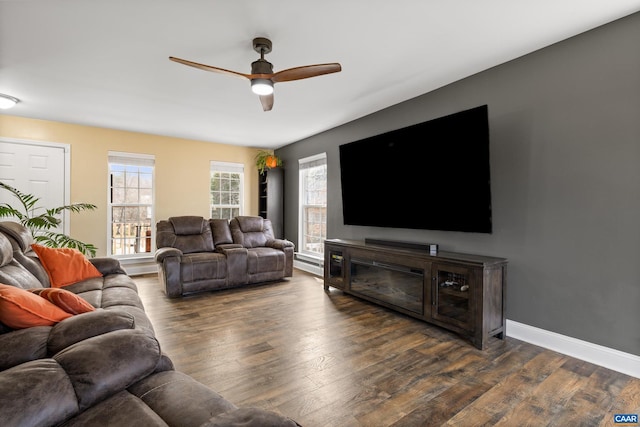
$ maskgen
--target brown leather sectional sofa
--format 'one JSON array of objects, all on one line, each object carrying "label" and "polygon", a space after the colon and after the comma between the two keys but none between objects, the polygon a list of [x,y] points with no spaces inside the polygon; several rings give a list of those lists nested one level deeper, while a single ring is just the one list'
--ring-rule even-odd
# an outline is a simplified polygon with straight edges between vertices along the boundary
[{"label": "brown leather sectional sofa", "polygon": [[160,281],[168,297],[176,297],[192,293],[215,290],[257,283],[280,280],[293,274],[294,243],[283,239],[275,239],[270,220],[257,216],[238,216],[229,221],[222,219],[208,219],[198,216],[179,216],[159,221],[156,226],[156,242],[157,250],[155,256],[158,267]]},{"label": "brown leather sectional sofa", "polygon": [[[81,297],[95,307],[94,311],[74,315],[51,325],[15,328],[0,323],[0,425],[5,426],[165,426],[185,427],[236,426],[295,426],[299,424],[284,416],[257,408],[238,408],[214,391],[185,374],[175,370],[169,357],[162,352],[137,291],[135,283],[120,266],[117,260],[110,258],[97,258],[90,260],[103,276],[86,279],[63,288]],[[31,246],[33,238],[26,228],[14,222],[0,222],[0,281],[12,294],[24,292],[13,288],[28,289],[49,288],[50,284],[47,273]],[[7,302],[7,293],[2,295],[3,303]]]}]

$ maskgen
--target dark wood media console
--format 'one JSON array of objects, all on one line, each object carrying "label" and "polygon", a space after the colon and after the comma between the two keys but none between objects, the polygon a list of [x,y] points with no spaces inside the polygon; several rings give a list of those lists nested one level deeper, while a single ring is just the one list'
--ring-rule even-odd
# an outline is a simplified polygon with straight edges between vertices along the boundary
[{"label": "dark wood media console", "polygon": [[495,336],[502,339],[505,334],[505,295],[507,259],[441,251],[432,256],[429,252],[396,244],[386,245],[382,242],[371,243],[351,240],[330,239],[325,241],[324,288],[334,287],[347,293],[384,306],[455,332],[467,338],[479,349],[484,349],[490,337]]}]

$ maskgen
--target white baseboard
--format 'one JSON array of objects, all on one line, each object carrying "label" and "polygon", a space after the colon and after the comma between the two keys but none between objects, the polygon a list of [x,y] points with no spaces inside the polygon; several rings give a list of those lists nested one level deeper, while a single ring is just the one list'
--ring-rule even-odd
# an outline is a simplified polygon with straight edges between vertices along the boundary
[{"label": "white baseboard", "polygon": [[120,259],[120,263],[127,273],[127,274],[131,276],[149,274],[158,273],[158,268],[156,262],[152,259],[138,259],[131,258],[127,259]]},{"label": "white baseboard", "polygon": [[318,276],[323,277],[324,271],[322,266],[299,260],[294,260],[293,267]]},{"label": "white baseboard", "polygon": [[507,319],[506,322],[506,328],[507,336],[517,339],[592,363],[599,365],[618,372],[638,378],[640,378],[640,357],[613,349],[559,334],[534,327]]}]

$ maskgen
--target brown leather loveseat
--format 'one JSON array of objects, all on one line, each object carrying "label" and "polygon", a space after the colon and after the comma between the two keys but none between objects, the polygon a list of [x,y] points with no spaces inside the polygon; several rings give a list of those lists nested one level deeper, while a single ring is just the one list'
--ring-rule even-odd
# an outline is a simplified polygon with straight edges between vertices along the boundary
[{"label": "brown leather loveseat", "polygon": [[293,264],[294,244],[286,239],[275,239],[270,220],[257,216],[238,216],[229,221],[222,219],[208,219],[198,216],[178,216],[157,222],[156,249],[155,257],[158,267],[160,281],[168,297],[174,297],[197,292],[222,289],[257,283],[280,280],[293,275]]}]

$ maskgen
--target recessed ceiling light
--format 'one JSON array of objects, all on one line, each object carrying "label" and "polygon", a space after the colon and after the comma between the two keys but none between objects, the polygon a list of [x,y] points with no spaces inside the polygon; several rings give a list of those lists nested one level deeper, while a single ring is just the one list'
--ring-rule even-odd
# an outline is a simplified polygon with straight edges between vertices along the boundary
[{"label": "recessed ceiling light", "polygon": [[16,98],[5,94],[0,94],[0,109],[9,109],[15,106],[19,101],[20,100]]}]

